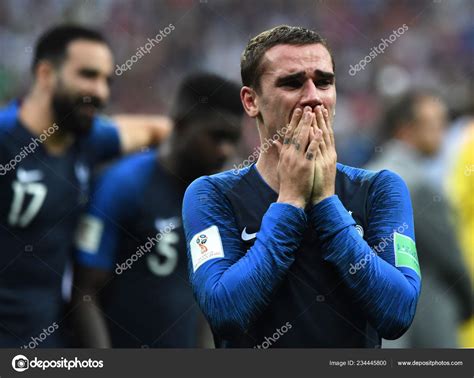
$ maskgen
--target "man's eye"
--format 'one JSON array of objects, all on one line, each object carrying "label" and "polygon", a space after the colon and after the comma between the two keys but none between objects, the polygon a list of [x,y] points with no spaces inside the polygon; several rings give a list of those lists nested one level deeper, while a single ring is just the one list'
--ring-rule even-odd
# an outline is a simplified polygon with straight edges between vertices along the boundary
[{"label": "man's eye", "polygon": [[332,80],[320,80],[316,82],[316,86],[319,87],[326,88],[330,86],[331,84],[332,86]]},{"label": "man's eye", "polygon": [[301,82],[300,82],[296,80],[291,80],[286,82],[285,83],[284,81],[283,86],[288,87],[295,88],[299,88],[301,86]]},{"label": "man's eye", "polygon": [[85,78],[95,78],[97,76],[97,72],[92,70],[81,70],[80,73],[81,76]]}]

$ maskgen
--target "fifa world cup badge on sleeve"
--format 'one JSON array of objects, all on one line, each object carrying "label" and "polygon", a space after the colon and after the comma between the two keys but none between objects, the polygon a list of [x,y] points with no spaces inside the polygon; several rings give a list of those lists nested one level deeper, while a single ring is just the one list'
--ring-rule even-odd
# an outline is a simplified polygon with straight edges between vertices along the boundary
[{"label": "fifa world cup badge on sleeve", "polygon": [[190,246],[191,255],[193,266],[193,273],[204,263],[212,259],[224,257],[224,254],[221,237],[217,226],[212,226],[198,233],[191,239]]},{"label": "fifa world cup badge on sleeve", "polygon": [[416,246],[414,240],[407,236],[396,232],[394,234],[394,240],[395,262],[396,267],[405,267],[413,269],[417,273],[420,278],[421,276],[420,268],[417,255]]},{"label": "fifa world cup badge on sleeve", "polygon": [[76,233],[75,237],[75,241],[77,248],[84,252],[92,254],[96,254],[98,252],[104,228],[104,225],[101,219],[90,215],[84,215],[80,220]]}]

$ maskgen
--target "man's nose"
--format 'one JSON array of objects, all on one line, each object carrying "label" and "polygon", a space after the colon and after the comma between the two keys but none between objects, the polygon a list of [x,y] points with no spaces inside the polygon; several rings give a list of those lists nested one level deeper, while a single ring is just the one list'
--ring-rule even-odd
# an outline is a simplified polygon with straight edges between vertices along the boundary
[{"label": "man's nose", "polygon": [[90,94],[98,98],[103,103],[101,104],[106,104],[109,96],[110,91],[108,83],[101,80],[96,80],[92,86],[90,88]]},{"label": "man's nose", "polygon": [[319,90],[318,89],[312,80],[307,80],[304,84],[302,90],[302,95],[300,103],[301,107],[303,108],[306,106],[310,106],[313,110],[317,105],[321,105],[322,103],[320,96]]}]

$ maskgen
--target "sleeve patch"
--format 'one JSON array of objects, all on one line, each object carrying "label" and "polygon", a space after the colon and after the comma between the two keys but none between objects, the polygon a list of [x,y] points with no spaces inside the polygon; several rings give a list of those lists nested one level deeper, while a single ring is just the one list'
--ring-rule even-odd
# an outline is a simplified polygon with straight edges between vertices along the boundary
[{"label": "sleeve patch", "polygon": [[98,252],[102,236],[104,225],[102,221],[99,218],[88,215],[84,215],[80,220],[76,235],[76,247],[81,251],[92,254],[96,254]]},{"label": "sleeve patch", "polygon": [[396,232],[394,234],[394,241],[395,263],[396,267],[404,267],[409,268],[413,270],[421,277],[421,273],[418,259],[417,255],[416,246],[414,240],[407,236]]},{"label": "sleeve patch", "polygon": [[224,257],[224,252],[219,231],[217,226],[214,225],[194,235],[190,242],[190,249],[193,267],[193,273],[204,263],[212,259]]}]

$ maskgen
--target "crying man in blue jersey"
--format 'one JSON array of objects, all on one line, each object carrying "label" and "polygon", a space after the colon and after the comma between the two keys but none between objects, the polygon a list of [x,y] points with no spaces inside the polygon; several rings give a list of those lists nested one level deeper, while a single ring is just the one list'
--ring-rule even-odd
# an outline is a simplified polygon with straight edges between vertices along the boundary
[{"label": "crying man in blue jersey", "polygon": [[262,145],[257,164],[215,175],[202,177],[192,183],[184,196],[183,218],[188,248],[190,275],[195,297],[211,325],[217,347],[380,347],[381,338],[396,339],[408,329],[414,316],[421,285],[421,276],[416,251],[411,203],[408,190],[402,179],[390,171],[373,172],[338,164],[332,126],[335,112],[336,98],[334,60],[324,39],[316,32],[299,27],[280,26],[264,32],[250,40],[241,58],[242,89],[241,98],[246,114],[256,119]]}]

